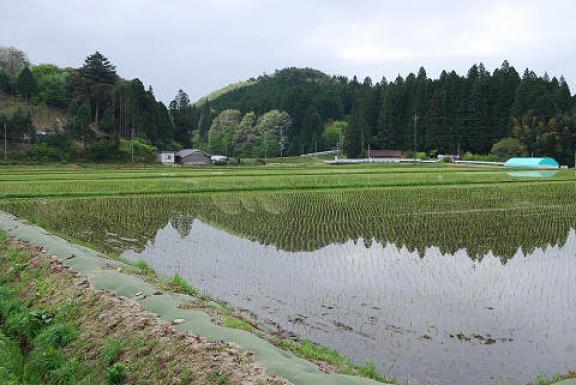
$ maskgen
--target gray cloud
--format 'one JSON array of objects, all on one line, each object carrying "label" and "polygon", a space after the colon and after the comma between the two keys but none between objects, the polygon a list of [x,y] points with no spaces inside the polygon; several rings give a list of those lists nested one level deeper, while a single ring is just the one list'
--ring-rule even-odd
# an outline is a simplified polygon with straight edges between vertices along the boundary
[{"label": "gray cloud", "polygon": [[424,65],[430,76],[437,76],[442,69],[453,69],[464,74],[472,63],[483,61],[489,70],[499,66],[504,59],[509,59],[521,73],[525,67],[557,76],[564,74],[572,87],[576,88],[575,48],[576,32],[570,26],[576,11],[574,0],[550,0],[545,3],[535,0],[486,1],[473,3],[442,0],[433,2],[408,0],[402,2],[367,0],[356,1],[332,0],[301,1],[255,0],[156,1],[148,0],[0,0],[0,45],[12,45],[26,51],[34,63],[48,62],[63,66],[79,66],[87,55],[98,49],[116,64],[120,74],[127,78],[139,77],[145,84],[152,84],[158,96],[168,102],[181,87],[195,99],[225,85],[288,66],[309,66],[331,73],[393,79],[398,73],[406,74]]}]

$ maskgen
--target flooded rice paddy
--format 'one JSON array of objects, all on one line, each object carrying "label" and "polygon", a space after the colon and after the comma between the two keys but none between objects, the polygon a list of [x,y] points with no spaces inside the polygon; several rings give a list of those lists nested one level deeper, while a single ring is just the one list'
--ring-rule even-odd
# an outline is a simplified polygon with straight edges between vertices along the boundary
[{"label": "flooded rice paddy", "polygon": [[226,301],[233,306],[254,313],[268,328],[278,328],[335,348],[359,363],[374,362],[384,374],[408,379],[415,384],[526,384],[541,374],[552,375],[576,368],[576,210],[574,182],[543,184],[519,184],[458,187],[398,188],[301,192],[254,192],[84,199],[41,199],[4,203],[1,208],[63,234],[95,245],[104,251],[115,252],[132,261],[145,260],[162,275],[181,274],[204,293]]}]

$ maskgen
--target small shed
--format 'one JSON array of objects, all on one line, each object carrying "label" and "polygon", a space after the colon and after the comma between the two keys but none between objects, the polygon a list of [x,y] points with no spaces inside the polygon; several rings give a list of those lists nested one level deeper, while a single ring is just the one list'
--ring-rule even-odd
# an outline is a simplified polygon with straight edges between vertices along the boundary
[{"label": "small shed", "polygon": [[542,158],[511,158],[505,162],[504,167],[509,168],[539,169],[557,169],[560,167],[557,161],[552,158],[548,157],[544,157]]},{"label": "small shed", "polygon": [[401,158],[403,155],[403,151],[399,150],[372,150],[372,149],[368,151],[368,156],[371,158]]},{"label": "small shed", "polygon": [[156,153],[156,157],[157,161],[163,164],[174,164],[175,162],[175,153],[172,151],[164,151]]},{"label": "small shed", "polygon": [[185,149],[178,151],[175,155],[175,159],[176,163],[183,165],[207,165],[211,164],[210,155],[204,151],[199,149]]},{"label": "small shed", "polygon": [[229,163],[229,159],[227,156],[221,155],[212,155],[211,158],[211,163],[216,164],[227,164]]}]

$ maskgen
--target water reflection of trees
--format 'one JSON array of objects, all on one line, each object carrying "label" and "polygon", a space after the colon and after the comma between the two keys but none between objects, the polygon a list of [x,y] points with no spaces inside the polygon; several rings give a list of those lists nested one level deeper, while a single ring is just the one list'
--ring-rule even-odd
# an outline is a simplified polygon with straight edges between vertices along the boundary
[{"label": "water reflection of trees", "polygon": [[[367,247],[373,242],[394,244],[423,254],[427,248],[436,246],[444,253],[452,253],[465,248],[471,258],[478,258],[491,251],[505,261],[520,249],[528,254],[538,247],[564,244],[570,228],[576,227],[576,206],[571,202],[574,187],[569,184],[559,184],[465,188],[400,188],[277,193],[255,193],[180,195],[149,197],[126,197],[91,199],[70,199],[9,202],[2,208],[45,225],[52,229],[97,245],[106,251],[121,251],[127,247],[142,249],[168,222],[184,237],[188,236],[196,218],[233,234],[290,251],[311,251],[330,244],[362,239]],[[123,241],[124,237],[137,241]]]}]

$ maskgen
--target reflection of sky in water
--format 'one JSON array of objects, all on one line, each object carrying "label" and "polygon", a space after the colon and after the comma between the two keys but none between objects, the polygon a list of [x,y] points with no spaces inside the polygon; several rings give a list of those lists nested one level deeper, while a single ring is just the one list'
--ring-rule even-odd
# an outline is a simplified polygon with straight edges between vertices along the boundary
[{"label": "reflection of sky in water", "polygon": [[551,178],[555,176],[559,172],[555,171],[516,171],[512,172],[507,172],[508,175],[517,178]]},{"label": "reflection of sky in water", "polygon": [[189,235],[183,240],[170,224],[159,231],[154,241],[148,244],[143,252],[126,251],[123,256],[131,260],[145,259],[161,274],[180,273],[206,293],[230,302],[234,306],[254,311],[262,320],[270,320],[291,331],[320,343],[329,344],[359,362],[374,361],[384,373],[434,383],[457,384],[493,384],[501,376],[508,383],[528,383],[542,373],[550,375],[574,369],[576,361],[576,234],[572,230],[565,245],[537,249],[527,257],[520,251],[504,265],[493,255],[486,255],[481,262],[469,260],[464,250],[452,255],[442,255],[437,248],[426,249],[424,259],[402,247],[374,243],[367,249],[362,241],[328,246],[312,252],[288,252],[229,234],[196,220]]}]

